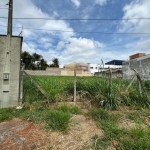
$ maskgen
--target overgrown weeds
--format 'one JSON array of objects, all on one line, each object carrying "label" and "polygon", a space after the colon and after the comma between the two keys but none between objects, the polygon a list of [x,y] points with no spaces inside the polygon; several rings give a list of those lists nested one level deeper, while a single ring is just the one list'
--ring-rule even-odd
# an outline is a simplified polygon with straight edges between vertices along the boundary
[{"label": "overgrown weeds", "polygon": [[[83,91],[81,92],[85,93],[89,93],[84,95],[85,98],[86,96],[86,101],[88,98],[90,102],[95,106],[100,107],[111,110],[117,110],[120,105],[133,106],[139,106],[144,108],[149,107],[150,103],[147,98],[143,91],[140,93],[137,89],[137,84],[135,81],[133,84],[128,90],[126,93],[125,90],[128,84],[129,84],[129,80],[113,79],[111,84],[107,78],[85,77],[77,77],[77,92]],[[74,88],[73,83],[74,85],[73,77],[68,77],[40,76],[32,76],[37,83],[39,84],[42,89],[44,89],[49,96],[50,102],[68,101],[68,96],[73,96]],[[29,80],[25,77],[24,80],[24,94],[23,101],[27,101],[31,103],[37,101],[44,101],[45,97],[35,88]],[[144,84],[147,89],[149,89],[149,82],[144,80]]]},{"label": "overgrown weeds", "polygon": [[[149,150],[150,148],[150,126],[144,121],[148,118],[149,114],[146,109],[142,114],[139,110],[138,110],[134,112],[130,111],[132,112],[125,113],[127,118],[133,119],[136,125],[137,126],[129,127],[131,128],[126,128],[122,126],[119,125],[119,121],[122,116],[118,113],[120,112],[114,114],[106,110],[100,109],[92,109],[88,111],[88,116],[90,116],[95,120],[96,120],[99,127],[104,130],[104,135],[103,137],[99,137],[96,135],[92,138],[93,140],[93,149],[97,150],[102,149],[106,149],[109,147],[107,146],[114,147],[118,150]],[[139,121],[138,119],[139,117]],[[142,120],[142,124],[141,122]]]},{"label": "overgrown weeds", "polygon": [[19,117],[24,119],[27,120],[31,121],[35,123],[44,123],[46,128],[48,129],[57,130],[65,132],[69,127],[70,119],[72,115],[73,114],[77,114],[81,113],[81,110],[77,107],[69,107],[65,105],[54,109],[51,109],[47,107],[40,105],[40,103],[35,103],[31,104],[26,104],[24,108],[23,106],[23,109],[19,110],[14,109],[16,108],[0,109],[0,122],[7,120],[9,120],[15,117]]}]

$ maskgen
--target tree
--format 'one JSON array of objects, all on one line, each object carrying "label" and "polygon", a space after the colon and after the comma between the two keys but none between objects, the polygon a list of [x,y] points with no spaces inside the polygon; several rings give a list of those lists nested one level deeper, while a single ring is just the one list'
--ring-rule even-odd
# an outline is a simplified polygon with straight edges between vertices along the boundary
[{"label": "tree", "polygon": [[32,57],[28,52],[24,51],[21,55],[22,61],[25,65],[25,69],[29,69],[29,71],[32,67],[32,65],[31,61]]},{"label": "tree", "polygon": [[40,66],[41,70],[46,70],[47,66],[48,66],[46,61],[43,59],[41,59]]},{"label": "tree", "polygon": [[27,52],[25,50],[24,53],[23,51],[21,55],[22,61],[25,65],[25,69],[32,70],[46,70],[47,66],[48,66],[46,60],[43,59],[43,56],[36,53],[34,53],[31,55]]},{"label": "tree", "polygon": [[33,53],[32,55],[35,61],[38,61],[42,59],[43,57],[43,56],[36,53]]},{"label": "tree", "polygon": [[59,62],[58,58],[53,58],[52,61],[54,63],[50,64],[50,67],[59,67]]}]

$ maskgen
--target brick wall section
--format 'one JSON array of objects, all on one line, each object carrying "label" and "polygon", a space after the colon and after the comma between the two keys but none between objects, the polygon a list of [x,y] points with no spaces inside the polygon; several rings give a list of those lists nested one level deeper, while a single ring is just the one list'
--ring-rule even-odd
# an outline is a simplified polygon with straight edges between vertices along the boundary
[{"label": "brick wall section", "polygon": [[129,56],[129,58],[130,60],[140,57],[146,56],[146,54],[144,53],[139,53]]}]

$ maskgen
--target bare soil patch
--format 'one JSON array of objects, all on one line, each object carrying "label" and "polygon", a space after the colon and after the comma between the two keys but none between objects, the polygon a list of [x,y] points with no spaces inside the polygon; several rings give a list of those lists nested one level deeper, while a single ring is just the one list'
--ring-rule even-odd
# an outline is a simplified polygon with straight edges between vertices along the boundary
[{"label": "bare soil patch", "polygon": [[0,149],[3,150],[32,150],[38,148],[36,147],[41,147],[45,146],[47,139],[47,132],[46,132],[40,128],[42,128],[42,125],[36,125],[31,122],[22,120],[23,119],[15,118],[13,120],[1,123],[0,124]]},{"label": "bare soil patch", "polygon": [[83,115],[73,115],[72,119],[71,120],[71,126],[67,133],[55,132],[44,130],[42,124],[33,124],[32,122],[21,120],[23,119],[15,118],[10,121],[0,123],[0,149],[3,150],[35,150],[33,149],[44,150],[48,149],[55,150],[79,150],[81,149],[92,150],[91,145],[92,147],[92,139],[91,139],[94,135],[103,136],[103,131],[97,128],[96,122],[92,120],[87,118]]},{"label": "bare soil patch", "polygon": [[97,127],[96,123],[92,120],[86,118],[85,116],[81,115],[74,115],[72,118],[72,122],[70,130],[69,129],[68,133],[63,134],[58,132],[52,132],[52,133],[49,138],[51,138],[48,140],[52,141],[50,143],[51,147],[53,145],[52,149],[57,150],[57,149],[64,150],[79,150],[81,149],[92,150],[91,145],[92,147],[92,139],[91,139],[94,135],[103,136],[103,131],[97,128]]}]

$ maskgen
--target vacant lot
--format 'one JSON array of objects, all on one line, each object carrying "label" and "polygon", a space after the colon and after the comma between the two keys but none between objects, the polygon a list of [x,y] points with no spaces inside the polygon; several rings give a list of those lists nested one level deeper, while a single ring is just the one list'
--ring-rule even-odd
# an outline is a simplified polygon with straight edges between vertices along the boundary
[{"label": "vacant lot", "polygon": [[[10,114],[10,109],[1,109],[1,115],[3,115],[2,110],[9,115],[12,115],[9,121],[6,121],[3,117],[3,120],[0,124],[0,149],[17,150],[15,149],[22,150],[39,149],[66,150],[66,149],[70,150],[83,149],[87,150],[98,149],[118,149],[122,150],[134,149],[141,150],[150,149],[150,113],[149,109],[143,109],[127,107],[123,107],[117,111],[107,111],[103,109],[98,109],[94,108],[87,110],[83,109],[82,111],[76,107],[71,109],[66,106],[61,106],[61,107],[53,109],[46,108],[42,110],[38,108],[38,111],[32,108],[32,110],[28,110],[28,115],[26,110],[19,110],[21,114],[18,114],[18,110],[12,109],[11,110],[12,113]],[[66,128],[62,128],[63,124],[63,120],[66,124],[66,119],[53,120],[51,127],[49,121],[44,113],[51,111],[57,111],[63,113],[71,114]],[[62,126],[60,128],[58,123],[61,122]],[[41,114],[43,114],[43,119],[41,115]],[[59,118],[57,115],[55,118]],[[15,118],[19,116],[19,118]]]},{"label": "vacant lot", "polygon": [[[111,83],[109,79],[104,79],[92,77],[77,77],[77,102],[81,103],[80,107],[74,106],[73,99],[73,90],[74,92],[73,83],[74,85],[73,77],[64,77],[32,76],[32,77],[38,84],[48,95],[50,99],[46,99],[34,85],[25,76],[24,81],[24,86],[23,107],[20,111],[13,108],[0,109],[0,149],[7,150],[28,150],[32,149],[57,150],[78,150],[98,150],[102,149],[111,150],[150,150],[150,110],[149,108],[150,102],[144,92],[138,90],[137,82],[133,82],[132,86],[126,91],[126,89],[130,81],[118,79],[113,79]],[[149,95],[150,86],[149,81],[142,81]],[[69,104],[73,103],[73,105]]]}]

